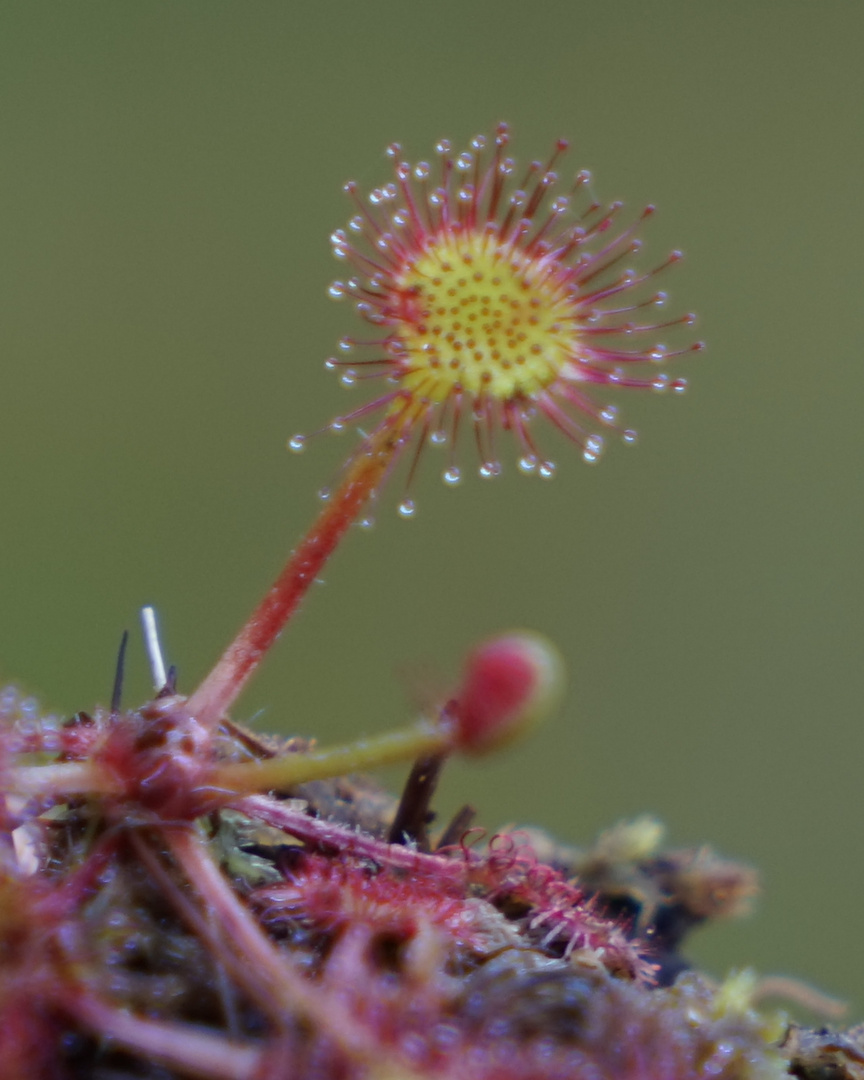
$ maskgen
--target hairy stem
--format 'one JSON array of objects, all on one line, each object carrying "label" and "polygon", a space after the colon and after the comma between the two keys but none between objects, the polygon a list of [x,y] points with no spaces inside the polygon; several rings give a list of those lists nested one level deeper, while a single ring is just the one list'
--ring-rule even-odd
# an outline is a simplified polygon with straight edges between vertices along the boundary
[{"label": "hairy stem", "polygon": [[91,993],[78,989],[63,1002],[63,1007],[80,1022],[103,1038],[109,1039],[152,1063],[181,1070],[186,1075],[204,1080],[253,1080],[259,1074],[263,1054],[260,1048],[226,1038],[217,1032],[182,1024],[159,1021],[136,1016]]},{"label": "hairy stem", "polygon": [[274,1005],[287,1016],[298,1016],[325,1033],[350,1056],[365,1060],[373,1058],[376,1048],[373,1038],[351,1014],[344,1003],[314,984],[296,969],[288,957],[280,953],[230,886],[210,856],[202,840],[189,829],[165,829],[164,834],[170,851],[218,924],[222,936],[271,994]]},{"label": "hairy stem", "polygon": [[385,475],[399,444],[389,432],[387,437],[374,442],[350,462],[341,483],[268,592],[214,667],[188,700],[189,712],[205,727],[215,727],[239,695],[246,682],[274,642],[345,533]]},{"label": "hairy stem", "polygon": [[175,911],[206,946],[211,956],[215,968],[227,971],[238,986],[253,1000],[277,1028],[282,1023],[283,1011],[279,1003],[275,1001],[268,981],[259,976],[254,966],[232,949],[230,943],[220,931],[220,924],[213,918],[210,910],[202,908],[193,894],[176,883],[150,844],[139,835],[132,835],[129,839],[136,854]]},{"label": "hairy stem", "polygon": [[2,786],[20,796],[64,797],[70,795],[114,795],[123,793],[123,785],[117,777],[94,761],[84,761],[42,765],[14,766],[4,773]]},{"label": "hairy stem", "polygon": [[250,796],[229,802],[230,808],[285,832],[314,848],[336,849],[337,851],[367,858],[380,865],[393,867],[412,873],[425,873],[448,885],[460,886],[464,883],[466,871],[464,860],[447,858],[441,855],[427,854],[399,844],[394,845],[348,826],[310,816],[303,810],[294,809],[284,801],[262,796]]}]

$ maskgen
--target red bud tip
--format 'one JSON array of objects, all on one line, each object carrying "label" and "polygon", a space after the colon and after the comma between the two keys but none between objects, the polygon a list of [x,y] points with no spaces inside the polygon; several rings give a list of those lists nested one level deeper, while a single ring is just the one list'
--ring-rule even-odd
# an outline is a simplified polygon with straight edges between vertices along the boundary
[{"label": "red bud tip", "polygon": [[563,682],[562,664],[557,652],[545,639],[530,633],[515,633],[482,643],[468,657],[463,682],[452,705],[456,724],[456,745],[465,752],[479,754],[506,744],[520,735],[546,715],[558,700]]}]

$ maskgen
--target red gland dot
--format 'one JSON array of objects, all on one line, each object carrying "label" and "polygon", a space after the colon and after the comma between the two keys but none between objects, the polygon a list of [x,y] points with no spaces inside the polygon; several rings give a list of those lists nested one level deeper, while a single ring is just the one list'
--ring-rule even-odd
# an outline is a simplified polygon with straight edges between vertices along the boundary
[{"label": "red gland dot", "polygon": [[456,726],[456,745],[466,753],[481,754],[504,745],[520,736],[551,711],[559,699],[563,681],[563,667],[557,651],[542,637],[529,633],[514,633],[482,643],[468,657],[462,684],[451,705]]}]

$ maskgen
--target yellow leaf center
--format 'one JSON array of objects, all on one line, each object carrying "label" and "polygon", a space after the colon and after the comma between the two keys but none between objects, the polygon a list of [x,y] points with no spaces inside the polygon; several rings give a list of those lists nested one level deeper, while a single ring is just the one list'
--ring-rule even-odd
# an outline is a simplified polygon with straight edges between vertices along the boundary
[{"label": "yellow leaf center", "polygon": [[573,298],[559,269],[540,255],[529,255],[501,241],[499,236],[472,231],[450,231],[435,237],[422,254],[409,264],[396,279],[401,300],[398,336],[404,355],[402,387],[438,404],[455,392],[488,396],[503,401],[534,396],[555,381],[577,353],[578,335]]}]

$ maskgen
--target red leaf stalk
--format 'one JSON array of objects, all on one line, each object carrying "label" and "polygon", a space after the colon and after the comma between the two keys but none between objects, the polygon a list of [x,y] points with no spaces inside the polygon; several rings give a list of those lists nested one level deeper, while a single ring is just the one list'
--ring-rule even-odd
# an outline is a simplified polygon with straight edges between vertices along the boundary
[{"label": "red leaf stalk", "polygon": [[240,694],[245,684],[297,608],[329,557],[387,472],[400,445],[398,429],[389,428],[380,433],[384,436],[368,445],[349,461],[342,481],[305,537],[292,554],[279,576],[215,666],[188,700],[188,710],[204,727],[214,728]]}]

